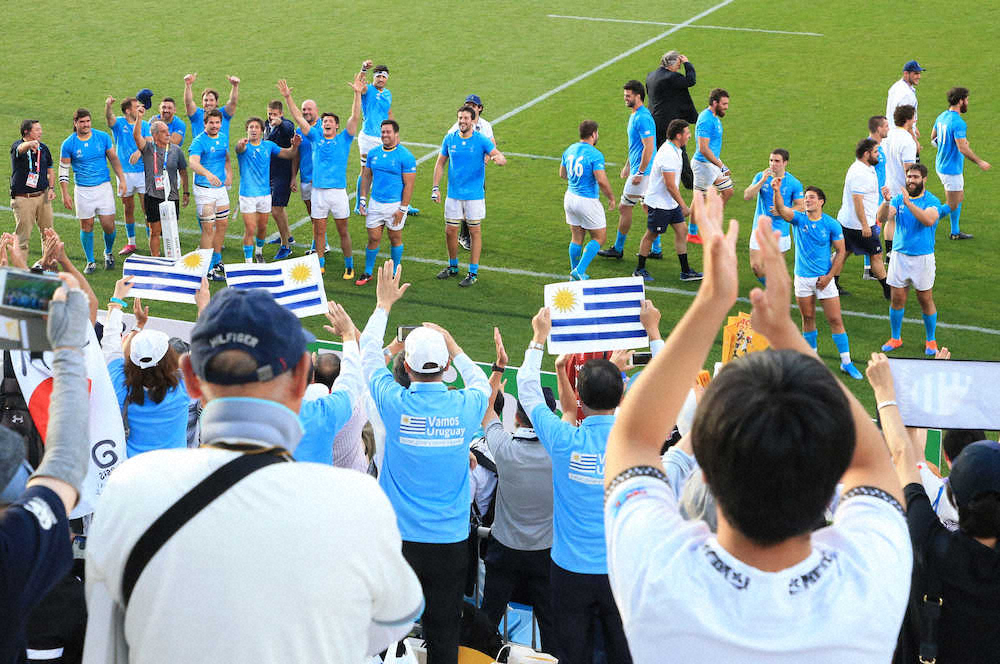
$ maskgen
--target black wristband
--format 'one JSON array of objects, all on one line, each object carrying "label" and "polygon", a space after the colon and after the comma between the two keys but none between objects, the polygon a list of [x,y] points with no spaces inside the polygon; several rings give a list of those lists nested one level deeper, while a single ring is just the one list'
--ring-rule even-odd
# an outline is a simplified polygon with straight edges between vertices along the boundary
[{"label": "black wristband", "polygon": [[501,367],[495,363],[492,364],[491,372],[494,373],[504,373],[505,369],[504,367]]}]

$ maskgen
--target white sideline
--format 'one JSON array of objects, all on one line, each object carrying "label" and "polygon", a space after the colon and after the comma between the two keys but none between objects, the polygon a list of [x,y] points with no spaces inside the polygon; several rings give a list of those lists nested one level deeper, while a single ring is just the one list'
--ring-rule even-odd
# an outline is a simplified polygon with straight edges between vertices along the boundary
[{"label": "white sideline", "polygon": [[548,18],[568,19],[584,21],[651,25],[670,26],[679,26],[691,28],[749,32],[801,36],[823,37],[822,33],[750,28],[708,25],[688,25],[666,22],[626,19],[619,19],[611,18],[548,14]]},{"label": "white sideline", "polygon": [[[557,281],[565,281],[568,274],[538,272],[516,268],[496,267],[480,265],[480,271],[498,273]],[[943,322],[937,322],[937,328],[960,330],[1000,336],[1000,330],[976,326]],[[648,291],[691,297],[695,295],[696,291],[660,286],[645,286]],[[847,310],[842,310],[841,315],[876,320],[888,321],[888,316]],[[448,261],[406,255],[405,261],[440,266],[448,266]],[[182,227],[179,232],[191,235],[200,235],[199,231]],[[904,318],[905,323],[923,326],[923,320]],[[54,216],[64,218],[77,219],[74,215],[54,211]],[[749,298],[739,297],[736,301],[749,304]],[[363,256],[365,252],[361,249],[353,251],[354,255]],[[0,210],[11,211],[10,206],[0,205]],[[389,254],[379,253],[380,258],[389,258]],[[241,238],[241,235],[227,235],[228,238]],[[294,243],[303,248],[310,243]],[[339,252],[335,249],[330,254],[335,255]],[[123,221],[117,224],[123,226]],[[792,308],[799,308],[793,304]]]}]

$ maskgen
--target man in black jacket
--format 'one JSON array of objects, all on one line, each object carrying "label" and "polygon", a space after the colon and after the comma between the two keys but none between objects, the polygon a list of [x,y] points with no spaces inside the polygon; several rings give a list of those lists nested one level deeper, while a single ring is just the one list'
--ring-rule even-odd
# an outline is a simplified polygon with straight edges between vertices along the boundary
[{"label": "man in black jacket", "polygon": [[[666,139],[666,130],[672,120],[678,118],[683,119],[693,125],[697,122],[698,113],[692,101],[689,89],[697,83],[695,69],[686,56],[673,49],[662,56],[659,67],[648,74],[646,80],[647,94],[649,98],[649,107],[656,125],[656,147],[660,147]],[[688,190],[693,188],[693,176],[686,148],[682,148],[682,165],[681,182]],[[684,74],[679,73],[682,64],[684,68]]]}]

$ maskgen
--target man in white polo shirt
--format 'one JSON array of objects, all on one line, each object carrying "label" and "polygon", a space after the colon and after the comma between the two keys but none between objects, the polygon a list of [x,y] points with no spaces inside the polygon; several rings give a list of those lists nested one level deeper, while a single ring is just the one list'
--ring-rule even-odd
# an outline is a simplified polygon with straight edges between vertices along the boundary
[{"label": "man in white polo shirt", "polygon": [[[918,145],[913,137],[912,132],[916,119],[916,108],[911,105],[900,105],[892,114],[893,126],[881,144],[886,156],[886,183],[890,198],[901,195],[906,185],[906,171],[911,164],[916,163],[918,156]],[[883,229],[887,262],[891,260],[894,221],[890,220]]]},{"label": "man in white polo shirt", "polygon": [[[704,522],[685,522],[679,513],[677,488],[665,476],[659,452],[738,295],[737,224],[722,234],[722,197],[710,190],[705,204],[696,195],[693,213],[705,243],[705,277],[694,300],[659,352],[624,398],[608,440],[605,471],[605,526],[609,577],[635,664],[670,661],[801,663],[819,664],[887,662],[891,660],[908,599],[913,556],[901,502],[902,491],[884,441],[865,409],[814,354],[790,317],[791,280],[768,216],[759,220],[758,239],[764,258],[768,288],[751,292],[754,328],[767,336],[773,350],[751,354],[727,364],[704,392],[690,433],[696,460],[717,503],[718,529],[714,535]],[[818,528],[839,482],[845,487],[831,527]]]},{"label": "man in white polo shirt", "polygon": [[[884,297],[889,300],[890,291],[886,281],[886,269],[881,259],[882,249],[879,239],[880,227],[876,222],[876,215],[881,198],[875,166],[879,159],[879,145],[873,138],[865,138],[858,142],[855,151],[856,159],[849,168],[846,174],[841,207],[836,218],[843,228],[844,238],[847,251],[856,255],[861,255],[871,258],[871,273],[882,285]],[[839,272],[836,281],[840,291]]]},{"label": "man in white polo shirt", "polygon": [[916,110],[919,106],[915,91],[925,69],[919,65],[916,60],[911,60],[903,65],[902,77],[890,87],[887,94],[886,113],[886,118],[892,118],[896,108],[905,105],[911,105],[914,109],[914,124],[909,130],[916,144],[916,151],[920,151],[919,139],[920,134],[916,124]]}]

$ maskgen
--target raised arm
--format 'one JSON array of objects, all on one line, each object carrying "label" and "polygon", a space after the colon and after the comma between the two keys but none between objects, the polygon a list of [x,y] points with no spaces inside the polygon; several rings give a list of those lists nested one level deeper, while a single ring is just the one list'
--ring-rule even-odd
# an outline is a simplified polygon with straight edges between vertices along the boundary
[{"label": "raised arm", "polygon": [[358,125],[361,115],[361,96],[366,88],[364,81],[364,73],[359,73],[351,84],[353,91],[352,110],[345,126],[347,133],[352,136],[357,136],[358,130]]},{"label": "raised arm", "polygon": [[885,440],[891,454],[899,484],[904,487],[909,484],[921,482],[917,465],[920,460],[904,425],[896,400],[895,388],[890,365],[887,356],[882,353],[872,353],[866,370],[866,374],[873,390]]},{"label": "raised arm", "polygon": [[775,210],[786,222],[790,222],[794,219],[795,210],[784,205],[783,197],[780,193],[781,178],[772,178],[772,189],[775,193],[773,200]]},{"label": "raised arm", "polygon": [[184,75],[184,81],[185,87],[183,95],[183,101],[186,113],[189,117],[195,114],[197,107],[194,101],[192,87],[198,73]]},{"label": "raised arm", "polygon": [[235,115],[236,107],[238,102],[240,79],[235,76],[229,75],[227,78],[231,85],[231,89],[230,94],[224,109],[231,118]]},{"label": "raised arm", "polygon": [[112,110],[112,106],[116,100],[114,97],[109,95],[106,99],[105,104],[105,117],[108,128],[113,128],[116,123],[116,118]]},{"label": "raised arm", "polygon": [[577,422],[577,405],[574,387],[568,376],[568,368],[572,355],[564,354],[557,357],[555,361],[555,368],[557,380],[557,387],[558,399],[563,421],[575,425]]},{"label": "raised arm", "polygon": [[490,422],[498,418],[494,410],[494,404],[497,397],[498,393],[502,391],[505,384],[504,377],[504,371],[507,366],[509,359],[504,346],[501,334],[498,327],[494,327],[494,339],[496,351],[496,359],[489,377],[489,383],[491,390],[491,394],[488,401],[486,412],[483,418],[482,423],[484,430]]},{"label": "raised arm", "polygon": [[144,149],[147,139],[142,134],[142,124],[145,112],[145,107],[140,104],[137,110],[137,120],[133,126],[133,137],[137,147],[140,152]]},{"label": "raised arm", "polygon": [[[283,148],[278,151],[277,156],[283,159],[292,159],[298,155],[298,149],[302,141],[302,137],[297,134],[294,134],[291,140],[291,146],[287,148]],[[294,181],[294,174],[293,179]]]},{"label": "raised arm", "polygon": [[904,188],[903,195],[903,202],[916,219],[922,224],[926,226],[932,226],[946,213],[942,213],[941,209],[936,206],[925,208],[921,208],[915,205],[907,190]]},{"label": "raised arm", "polygon": [[291,89],[287,84],[286,79],[279,79],[277,83],[278,90],[284,99],[289,112],[298,126],[304,134],[308,134],[311,129],[311,127],[304,117],[301,111],[297,106],[292,98]]},{"label": "raised arm", "polygon": [[772,175],[771,169],[767,168],[761,174],[759,178],[755,178],[753,182],[744,190],[743,196],[745,201],[751,201],[757,196],[762,188],[766,183],[768,177]]}]

